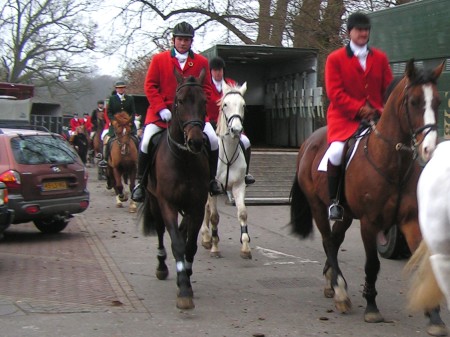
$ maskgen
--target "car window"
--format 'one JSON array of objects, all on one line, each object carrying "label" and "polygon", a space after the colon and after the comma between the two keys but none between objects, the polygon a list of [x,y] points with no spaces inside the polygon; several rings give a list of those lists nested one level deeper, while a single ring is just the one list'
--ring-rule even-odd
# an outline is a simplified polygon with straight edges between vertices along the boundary
[{"label": "car window", "polygon": [[74,149],[65,141],[58,137],[54,137],[50,135],[31,135],[29,136],[22,136],[11,138],[11,147],[16,161],[20,164],[43,164],[48,163],[63,164],[67,164],[75,162],[78,156]]}]

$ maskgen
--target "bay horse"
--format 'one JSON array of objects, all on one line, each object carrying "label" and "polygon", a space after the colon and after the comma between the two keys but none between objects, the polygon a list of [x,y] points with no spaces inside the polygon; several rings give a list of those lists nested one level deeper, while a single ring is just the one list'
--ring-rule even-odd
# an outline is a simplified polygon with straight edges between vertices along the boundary
[{"label": "bay horse", "polygon": [[[247,87],[245,82],[241,87],[235,86],[224,85],[222,98],[218,103],[220,107],[216,132],[219,138],[219,160],[216,178],[224,187],[224,191],[231,191],[237,208],[237,216],[239,220],[241,228],[241,247],[240,256],[245,259],[252,259],[250,244],[250,238],[248,234],[247,219],[247,212],[245,202],[245,195],[246,187],[245,183],[246,165],[244,154],[240,145],[240,137],[243,131],[243,122],[245,110],[245,102],[244,97]],[[202,243],[203,247],[210,250],[211,257],[220,257],[218,227],[220,217],[217,208],[217,196],[209,195],[205,210],[205,215],[201,229]]]},{"label": "bay horse", "polygon": [[[116,207],[123,207],[122,203],[128,200],[128,193],[124,191],[123,181],[128,183],[130,192],[134,189],[137,172],[137,167],[138,153],[136,144],[131,135],[132,118],[126,111],[122,111],[115,114],[112,123],[116,137],[111,140],[110,154],[108,160],[108,165],[106,169],[109,186],[113,186],[116,196]],[[132,213],[136,212],[137,206],[133,200],[130,200],[129,208],[129,212]]]},{"label": "bay horse", "polygon": [[[140,211],[143,219],[143,231],[145,235],[150,235],[156,230],[158,238],[158,264],[156,272],[156,277],[161,280],[166,279],[168,275],[168,269],[165,262],[167,255],[164,245],[164,235],[166,228],[170,237],[173,256],[176,260],[177,282],[178,290],[176,306],[181,309],[191,309],[195,307],[193,300],[193,292],[190,279],[193,272],[192,267],[197,248],[197,240],[202,221],[209,188],[209,167],[203,130],[205,124],[206,106],[206,99],[202,85],[205,74],[204,68],[198,78],[192,77],[184,78],[174,69],[178,84],[176,90],[172,112],[172,119],[168,127],[161,135],[147,180],[145,201],[141,205]],[[181,223],[178,222],[179,213],[182,217]]]},{"label": "bay horse", "polygon": [[420,176],[417,190],[419,221],[423,239],[420,245],[404,268],[412,277],[408,294],[410,308],[414,310],[427,310],[439,306],[440,302],[445,298],[450,309],[450,207],[449,203],[450,181],[450,163],[449,159],[450,149],[450,140],[438,144],[431,160],[427,163]]},{"label": "bay horse", "polygon": [[74,133],[70,138],[70,142],[75,149],[82,161],[85,166],[87,163],[87,157],[89,145],[89,137],[86,129],[84,125],[78,125]]},{"label": "bay horse", "polygon": [[[361,234],[366,255],[365,270],[365,282],[363,293],[366,303],[364,318],[366,322],[384,322],[376,303],[376,282],[380,266],[376,242],[377,234],[396,224],[403,233],[411,252],[415,251],[422,239],[417,217],[417,207],[416,188],[421,169],[416,159],[419,153],[424,160],[428,160],[436,146],[437,136],[437,112],[440,101],[436,83],[443,69],[444,63],[429,72],[421,71],[414,66],[414,60],[410,60],[406,66],[405,75],[391,90],[380,119],[377,124],[373,123],[371,129],[362,136],[345,171],[343,199],[344,220],[335,222],[331,228],[327,214],[329,200],[327,184],[327,173],[317,170],[328,148],[326,126],[317,130],[301,145],[298,153],[296,177],[291,190],[290,224],[294,234],[306,238],[312,233],[314,220],[321,234],[326,260],[323,272],[326,280],[324,292],[326,297],[334,297],[334,303],[339,312],[346,313],[351,309],[351,302],[347,290],[347,283],[338,264],[338,251],[345,237],[345,233],[355,218],[360,220]],[[428,333],[439,334],[445,326],[439,315],[439,307],[426,313],[430,320]]]}]

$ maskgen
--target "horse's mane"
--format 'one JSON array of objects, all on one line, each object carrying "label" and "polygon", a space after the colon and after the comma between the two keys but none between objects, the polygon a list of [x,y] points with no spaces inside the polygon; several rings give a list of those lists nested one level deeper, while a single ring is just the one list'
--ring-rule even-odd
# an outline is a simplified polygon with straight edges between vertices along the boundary
[{"label": "horse's mane", "polygon": [[240,90],[240,86],[237,84],[232,84],[227,86],[231,87],[230,88],[225,95],[222,95],[221,100],[220,98],[217,102],[218,107],[219,105],[219,113],[217,123],[216,133],[219,135],[222,135],[226,133],[227,129],[226,120],[223,115],[222,110],[220,107],[222,107],[225,98],[227,93],[238,92],[240,93],[239,88]]}]

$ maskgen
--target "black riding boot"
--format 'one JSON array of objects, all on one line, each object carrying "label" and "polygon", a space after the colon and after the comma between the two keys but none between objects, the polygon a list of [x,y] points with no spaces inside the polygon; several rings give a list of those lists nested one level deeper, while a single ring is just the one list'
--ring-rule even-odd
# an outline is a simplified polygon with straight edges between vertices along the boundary
[{"label": "black riding boot", "polygon": [[107,142],[107,143],[103,145],[103,159],[98,163],[99,167],[106,168],[107,166],[109,156],[109,152],[110,142],[112,138],[113,137],[110,137]]},{"label": "black riding boot", "polygon": [[254,177],[250,174],[249,173],[249,169],[251,154],[251,147],[250,147],[247,149],[244,147],[242,142],[240,142],[242,149],[244,153],[245,160],[247,165],[246,167],[245,184],[248,185],[255,183],[255,181]]},{"label": "black riding boot", "polygon": [[144,177],[148,163],[149,159],[149,155],[139,150],[138,166],[137,177],[138,182],[136,186],[134,188],[131,195],[131,199],[136,202],[143,202],[145,198],[145,193],[144,189],[145,183],[145,177]]},{"label": "black riding boot", "polygon": [[218,195],[222,193],[223,193],[223,191],[218,181],[215,179],[217,171],[218,159],[219,151],[218,149],[214,151],[210,149],[209,155],[210,177],[209,191],[211,195]]},{"label": "black riding boot", "polygon": [[343,207],[339,203],[339,186],[341,178],[341,167],[333,165],[330,161],[328,161],[327,168],[328,181],[329,195],[331,202],[328,211],[328,216],[329,220],[334,221],[342,221],[344,212]]}]

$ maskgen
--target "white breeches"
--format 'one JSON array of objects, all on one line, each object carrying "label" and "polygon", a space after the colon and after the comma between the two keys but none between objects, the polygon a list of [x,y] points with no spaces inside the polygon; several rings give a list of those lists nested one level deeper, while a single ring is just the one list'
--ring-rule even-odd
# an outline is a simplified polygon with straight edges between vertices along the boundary
[{"label": "white breeches", "polygon": [[240,139],[240,140],[243,144],[245,149],[247,149],[251,146],[249,138],[244,134],[241,134]]},{"label": "white breeches", "polygon": [[342,161],[342,157],[344,148],[345,142],[335,141],[330,144],[330,145],[327,151],[328,153],[328,158],[332,165],[337,166],[341,165]]}]

